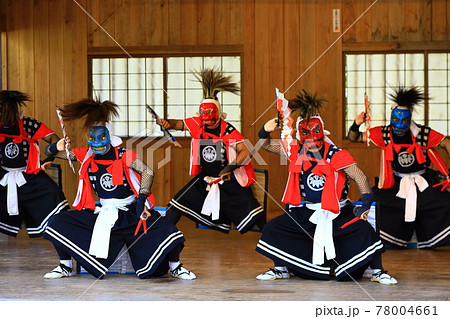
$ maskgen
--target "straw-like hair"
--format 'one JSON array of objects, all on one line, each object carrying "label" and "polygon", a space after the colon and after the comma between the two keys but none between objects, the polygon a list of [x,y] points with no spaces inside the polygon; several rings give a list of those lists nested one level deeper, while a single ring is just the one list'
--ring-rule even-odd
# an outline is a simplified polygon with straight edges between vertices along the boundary
[{"label": "straw-like hair", "polygon": [[2,90],[0,93],[0,120],[3,125],[10,126],[14,126],[17,122],[18,117],[19,119],[20,113],[20,106],[26,106],[26,102],[31,100],[28,95],[19,91],[11,90]]},{"label": "straw-like hair", "polygon": [[216,70],[213,68],[208,68],[197,72],[193,73],[197,80],[201,83],[203,90],[203,94],[205,99],[217,99],[217,94],[220,92],[230,92],[236,94],[240,91],[240,89],[237,84],[231,81],[232,76],[224,76],[223,72]]},{"label": "straw-like hair", "polygon": [[421,102],[425,100],[425,96],[418,87],[414,86],[414,87],[408,89],[404,87],[401,87],[397,89],[394,89],[394,93],[389,94],[390,99],[399,106],[403,106],[407,108],[412,114],[415,106]]},{"label": "straw-like hair", "polygon": [[97,100],[93,100],[92,98],[87,98],[77,102],[71,103],[64,106],[61,110],[61,115],[64,121],[71,121],[84,118],[84,123],[83,128],[88,130],[89,129],[96,125],[104,125],[111,120],[113,116],[117,116],[118,114],[117,105],[111,101],[107,101],[101,102]]},{"label": "straw-like hair", "polygon": [[305,90],[303,89],[302,91],[298,91],[295,98],[289,100],[289,106],[293,112],[297,113],[303,120],[308,121],[313,116],[320,113],[321,108],[323,103],[327,101],[325,97],[317,97],[317,93],[313,95]]}]

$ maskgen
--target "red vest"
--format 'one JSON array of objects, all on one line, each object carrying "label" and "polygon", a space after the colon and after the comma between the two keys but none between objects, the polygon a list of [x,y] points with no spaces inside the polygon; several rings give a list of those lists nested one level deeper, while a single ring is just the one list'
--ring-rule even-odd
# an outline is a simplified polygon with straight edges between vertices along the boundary
[{"label": "red vest", "polygon": [[325,175],[325,182],[321,198],[321,208],[337,214],[340,210],[339,203],[342,192],[346,179],[346,174],[341,169],[357,163],[347,150],[340,150],[331,156],[331,159],[327,160],[327,155],[331,144],[324,142],[324,159],[319,160],[309,157],[304,154],[298,155],[299,147],[298,141],[291,142],[291,152],[289,168],[289,175],[282,201],[284,203],[298,206],[301,204],[300,181],[299,173],[312,167],[310,161],[314,161],[319,162],[312,171],[315,175],[320,176]]},{"label": "red vest", "polygon": [[19,143],[26,139],[30,144],[27,165],[25,173],[29,174],[33,173],[36,174],[42,169],[40,165],[40,150],[38,145],[37,140],[54,133],[51,129],[48,128],[45,124],[41,123],[40,127],[33,136],[29,137],[27,136],[31,135],[25,131],[23,125],[23,118],[18,119],[18,123],[20,131],[20,135],[18,136],[3,134],[0,133],[0,142],[4,141],[5,137],[13,138],[13,143]]},{"label": "red vest", "polygon": [[370,129],[370,140],[376,145],[381,148],[380,173],[378,187],[382,189],[392,188],[395,183],[393,174],[392,163],[394,159],[394,151],[399,152],[402,147],[408,147],[407,152],[412,153],[414,152],[419,164],[424,163],[426,160],[423,150],[425,150],[431,161],[443,175],[447,176],[449,172],[444,162],[438,153],[433,148],[439,145],[439,144],[445,137],[445,136],[431,129],[428,135],[428,141],[426,146],[419,145],[416,141],[415,137],[410,131],[413,142],[412,144],[394,144],[390,136],[390,141],[387,146],[383,138],[382,130],[382,126],[378,126]]},{"label": "red vest", "polygon": [[[236,151],[233,144],[244,141],[244,138],[242,134],[236,130],[234,130],[230,133],[226,133],[227,122],[221,119],[220,125],[220,136],[214,136],[208,133],[205,133],[201,125],[201,121],[199,117],[192,117],[184,120],[184,122],[190,133],[192,138],[191,142],[190,163],[190,175],[196,175],[201,173],[200,156],[200,141],[203,135],[203,138],[208,137],[214,140],[221,140],[225,144],[227,159],[230,164],[236,157]],[[237,169],[233,172],[240,185],[244,187],[248,187],[257,179],[253,169],[251,162],[250,160],[247,164]]]},{"label": "red vest", "polygon": [[[75,209],[80,210],[84,208],[94,210],[95,208],[95,202],[92,189],[89,181],[88,168],[90,167],[94,173],[98,168],[96,162],[97,162],[92,156],[86,157],[89,148],[77,148],[72,150],[79,162],[81,162],[81,167],[79,173],[79,181],[77,193],[77,196],[73,204]],[[113,185],[123,185],[123,176],[124,172],[128,183],[131,187],[135,195],[138,196],[140,181],[140,176],[134,172],[130,165],[138,156],[134,151],[128,150],[122,154],[122,158],[118,158],[118,152],[117,147],[114,147],[116,154],[116,160],[112,160],[107,170],[112,176]],[[153,195],[151,193],[147,200],[151,209],[153,207],[155,202]],[[99,163],[108,164],[100,160]]]}]

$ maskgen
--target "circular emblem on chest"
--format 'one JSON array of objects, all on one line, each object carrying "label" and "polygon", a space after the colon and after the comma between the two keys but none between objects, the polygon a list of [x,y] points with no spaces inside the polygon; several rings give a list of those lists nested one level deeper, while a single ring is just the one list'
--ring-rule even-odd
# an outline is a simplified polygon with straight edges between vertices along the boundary
[{"label": "circular emblem on chest", "polygon": [[401,167],[408,167],[412,165],[413,164],[415,160],[415,156],[405,151],[398,154],[398,161]]},{"label": "circular emblem on chest", "polygon": [[318,176],[312,173],[308,175],[307,179],[307,183],[309,188],[314,191],[319,191],[323,190],[325,181],[325,176]]},{"label": "circular emblem on chest", "polygon": [[217,155],[215,147],[211,146],[207,146],[203,149],[202,154],[202,156],[205,161],[210,163],[216,160]]},{"label": "circular emblem on chest", "polygon": [[9,159],[13,159],[17,157],[19,153],[19,149],[18,145],[12,142],[11,142],[7,144],[5,148],[5,154]]},{"label": "circular emblem on chest", "polygon": [[112,175],[108,173],[106,173],[102,175],[100,179],[100,184],[103,190],[104,189],[106,191],[113,191],[115,188],[116,190],[117,185],[113,185],[112,179]]}]

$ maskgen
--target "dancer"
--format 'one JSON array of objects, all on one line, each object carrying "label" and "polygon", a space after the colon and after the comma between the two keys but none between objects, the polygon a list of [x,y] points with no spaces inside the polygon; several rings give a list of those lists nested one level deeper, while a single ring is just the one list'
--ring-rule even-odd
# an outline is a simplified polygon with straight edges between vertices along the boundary
[{"label": "dancer", "polygon": [[[370,140],[381,149],[380,171],[379,182],[373,189],[374,194],[379,205],[379,218],[380,236],[383,241],[396,248],[405,248],[410,241],[415,230],[419,248],[432,248],[448,245],[450,237],[450,193],[444,189],[450,187],[450,180],[449,171],[436,149],[441,148],[445,149],[450,157],[450,139],[427,126],[415,123],[412,119],[412,115],[416,106],[425,100],[424,94],[416,87],[406,88],[402,86],[389,95],[393,103],[391,114],[390,124],[371,128],[369,132]],[[363,111],[356,118],[348,133],[349,140],[353,142],[365,142],[367,138],[366,133],[359,133],[359,126],[367,120]],[[439,171],[439,173],[429,167],[432,162]],[[439,183],[443,187],[433,187]]]},{"label": "dancer", "polygon": [[41,139],[47,143],[51,143],[59,140],[58,136],[44,124],[35,119],[22,115],[22,108],[26,106],[26,102],[30,100],[27,94],[17,91],[4,90],[0,92],[0,218],[0,232],[16,238],[23,222],[30,238],[38,237],[42,235],[51,217],[70,207],[60,187],[44,172],[40,162],[40,150],[37,141]]},{"label": "dancer", "polygon": [[197,223],[228,234],[232,223],[242,235],[255,225],[262,229],[265,223],[265,215],[262,207],[254,196],[252,189],[249,187],[256,179],[250,160],[250,152],[244,143],[244,137],[229,123],[225,121],[217,95],[219,91],[235,93],[239,91],[237,84],[231,82],[231,77],[225,77],[223,73],[210,68],[194,74],[202,85],[204,96],[199,108],[199,116],[189,118],[182,120],[161,120],[161,124],[167,129],[184,130],[189,130],[192,138],[191,149],[190,175],[195,175],[188,184],[177,193],[168,205],[167,213],[172,222],[176,224],[182,215],[186,216]]},{"label": "dancer", "polygon": [[[290,278],[291,273],[303,278],[320,279],[330,279],[334,271],[335,278],[340,281],[360,278],[369,265],[375,270],[370,280],[389,285],[398,283],[382,267],[381,254],[384,250],[383,245],[370,224],[365,221],[373,199],[367,177],[347,151],[338,148],[325,135],[323,120],[318,113],[325,99],[304,91],[297,94],[295,99],[289,101],[289,107],[299,115],[296,125],[298,139],[290,144],[289,169],[289,177],[283,199],[284,203],[292,205],[284,214],[268,222],[257,245],[256,251],[273,260],[275,266],[256,278],[260,280],[269,280]],[[258,134],[263,149],[281,156],[286,156],[280,143],[270,139],[270,133],[278,128],[278,119],[272,119],[263,126]],[[349,177],[356,183],[361,194],[362,206],[356,209],[347,197]],[[362,219],[341,228],[356,216]],[[300,207],[302,197],[306,204]]]},{"label": "dancer", "polygon": [[[121,139],[111,134],[108,127],[111,117],[117,115],[117,105],[109,101],[99,102],[88,98],[78,102],[66,105],[61,111],[62,118],[67,121],[84,118],[84,127],[87,131],[89,148],[78,148],[70,151],[71,160],[81,162],[80,174],[77,195],[73,205],[77,211],[69,211],[59,214],[50,220],[44,237],[52,242],[60,258],[60,265],[44,276],[48,279],[66,277],[74,275],[71,256],[78,261],[89,273],[98,278],[103,278],[116,259],[123,246],[127,246],[132,264],[139,278],[163,276],[169,271],[173,277],[189,280],[195,279],[196,275],[183,267],[179,260],[180,253],[184,246],[184,236],[175,226],[153,209],[151,189],[154,173],[133,151],[118,147],[121,143]],[[48,155],[68,159],[64,147],[65,140],[61,140],[48,146],[45,150]],[[135,233],[139,220],[144,221],[144,232]],[[100,204],[95,204],[93,192],[100,198]]]}]

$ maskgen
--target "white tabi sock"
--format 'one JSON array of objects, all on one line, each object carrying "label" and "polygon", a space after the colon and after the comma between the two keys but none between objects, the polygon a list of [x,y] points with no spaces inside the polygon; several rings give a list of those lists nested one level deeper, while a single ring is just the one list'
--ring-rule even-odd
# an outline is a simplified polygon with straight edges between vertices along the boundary
[{"label": "white tabi sock", "polygon": [[273,268],[283,272],[288,272],[288,270],[286,266],[276,266]]},{"label": "white tabi sock", "polygon": [[72,268],[72,261],[71,259],[69,260],[60,260],[60,263],[70,268]]},{"label": "white tabi sock", "polygon": [[169,262],[169,266],[171,271],[172,271],[176,268],[177,268],[180,263],[179,261],[175,262]]},{"label": "white tabi sock", "polygon": [[373,273],[374,274],[375,274],[382,271],[382,269],[372,269]]}]

